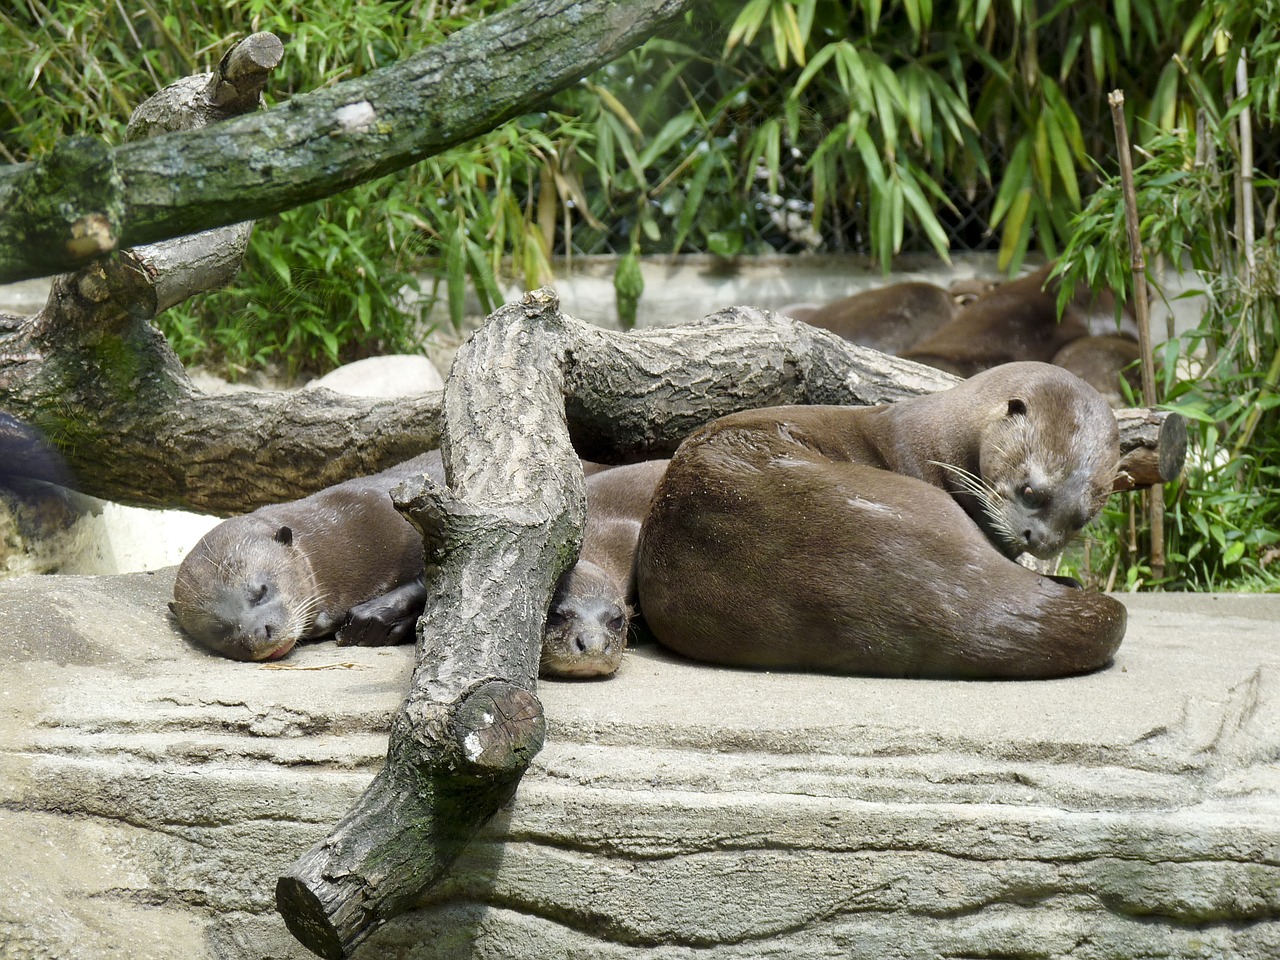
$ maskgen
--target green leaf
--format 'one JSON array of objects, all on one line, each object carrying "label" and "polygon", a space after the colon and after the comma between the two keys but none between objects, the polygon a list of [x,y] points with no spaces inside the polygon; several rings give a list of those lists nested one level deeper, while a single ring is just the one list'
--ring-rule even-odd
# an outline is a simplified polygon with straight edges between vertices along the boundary
[{"label": "green leaf", "polygon": [[1130,52],[1132,28],[1130,0],[1114,0],[1115,19],[1118,27],[1122,46],[1126,57]]},{"label": "green leaf", "polygon": [[676,232],[671,251],[674,254],[679,252],[692,227],[695,217],[699,211],[710,176],[720,161],[717,156],[708,153],[703,155],[691,181],[678,219]]},{"label": "green leaf", "polygon": [[751,43],[764,24],[770,12],[770,0],[749,0],[739,13],[730,29],[724,49],[726,57],[739,43]]},{"label": "green leaf", "polygon": [[[827,63],[842,52],[842,48],[849,45],[847,41],[840,41],[824,45],[809,61],[789,92],[789,98],[793,100],[798,99],[802,93]],[[843,82],[840,87],[845,94],[851,93]]]},{"label": "green leaf", "polygon": [[492,267],[484,250],[479,244],[467,237],[466,248],[470,267],[469,272],[475,284],[476,290],[486,313],[491,313],[504,303],[504,299],[498,286]]},{"label": "green leaf", "polygon": [[465,316],[466,274],[465,263],[465,234],[463,226],[459,223],[446,248],[445,271],[450,319],[455,329],[461,329]]},{"label": "green leaf", "polygon": [[683,139],[697,125],[697,117],[691,112],[686,111],[672,117],[639,155],[638,160],[641,167],[646,168],[650,167],[669,149]]}]

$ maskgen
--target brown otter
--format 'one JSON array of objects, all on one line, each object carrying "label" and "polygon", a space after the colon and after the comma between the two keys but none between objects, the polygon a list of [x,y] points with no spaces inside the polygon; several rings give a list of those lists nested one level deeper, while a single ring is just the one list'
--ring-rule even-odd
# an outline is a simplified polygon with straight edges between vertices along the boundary
[{"label": "brown otter", "polygon": [[343,626],[353,607],[413,584],[423,573],[422,543],[419,535],[394,507],[388,492],[403,480],[426,473],[443,482],[439,453],[433,451],[377,474],[345,481],[298,500],[267,506],[219,524],[201,539],[178,567],[171,609],[180,627],[196,641],[222,655],[241,660],[276,660],[289,652],[297,641],[327,635]]},{"label": "brown otter", "polygon": [[1103,336],[1087,336],[1079,338],[1066,345],[1053,356],[1053,363],[1075,374],[1099,391],[1112,407],[1118,408],[1128,405],[1121,389],[1121,378],[1135,394],[1140,389],[1140,373],[1136,364],[1141,355],[1138,340],[1119,334],[1110,334]]},{"label": "brown otter", "polygon": [[1020,363],[994,368],[947,391],[874,408],[786,407],[748,411],[716,420],[687,438],[671,461],[643,526],[637,561],[638,596],[647,625],[664,645],[699,660],[759,668],[794,668],[898,676],[1039,678],[1071,674],[1103,666],[1123,639],[1126,611],[1113,598],[1074,589],[1024,568],[1009,558],[1023,551],[1042,558],[1056,553],[1098,512],[1111,489],[1119,454],[1116,421],[1100,396],[1075,376],[1046,363]]},{"label": "brown otter", "polygon": [[1100,291],[1096,296],[1086,289],[1077,291],[1059,320],[1057,310],[1058,280],[1049,280],[1052,262],[1028,275],[996,286],[960,310],[948,324],[911,345],[901,356],[965,377],[1003,363],[1030,360],[1049,362],[1065,344],[1091,333],[1115,332],[1115,299],[1109,291]]},{"label": "brown otter", "polygon": [[851,342],[896,355],[952,320],[956,310],[954,298],[947,290],[926,282],[903,282],[863,291],[814,309],[793,309],[790,315],[809,324],[828,330]]},{"label": "brown otter", "polygon": [[636,598],[635,579],[635,557],[641,523],[647,513],[656,486],[665,471],[667,460],[656,460],[615,467],[587,476],[587,514],[579,562],[561,578],[551,604],[542,648],[541,671],[545,676],[588,676],[614,673],[621,662]]},{"label": "brown otter", "polygon": [[[243,660],[279,659],[299,641],[335,633],[340,645],[383,645],[410,641],[426,597],[421,539],[393,505],[388,492],[404,479],[425,474],[443,483],[443,468],[436,450],[378,474],[341,483],[299,500],[267,507],[222,523],[201,540],[179,567],[171,609],[181,628],[201,644],[225,656]],[[639,526],[666,461],[611,468],[583,461],[588,493],[587,521],[580,563],[563,576],[551,605],[542,671],[547,675],[588,676],[612,673],[621,661],[634,593],[632,569]]]}]

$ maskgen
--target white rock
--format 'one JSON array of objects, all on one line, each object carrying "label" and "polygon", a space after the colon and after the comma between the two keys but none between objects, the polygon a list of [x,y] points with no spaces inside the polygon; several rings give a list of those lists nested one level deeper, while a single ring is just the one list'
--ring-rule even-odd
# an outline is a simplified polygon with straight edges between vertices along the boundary
[{"label": "white rock", "polygon": [[346,364],[308,383],[307,388],[326,388],[346,395],[383,398],[418,395],[443,389],[443,377],[426,356],[405,354],[372,357]]}]

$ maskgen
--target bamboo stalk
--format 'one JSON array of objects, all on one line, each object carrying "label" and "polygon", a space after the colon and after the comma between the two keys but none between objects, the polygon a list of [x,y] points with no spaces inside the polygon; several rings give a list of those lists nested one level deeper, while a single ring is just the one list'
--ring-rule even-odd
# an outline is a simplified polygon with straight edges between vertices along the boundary
[{"label": "bamboo stalk", "polygon": [[[1116,89],[1108,95],[1115,131],[1126,214],[1126,224],[1131,253],[1131,267],[1134,279],[1135,309],[1140,344],[1142,389],[1145,405],[1154,407],[1157,401],[1154,368],[1154,357],[1150,334],[1146,271],[1133,176],[1132,156],[1125,119],[1123,91]],[[1164,506],[1162,491],[1155,490],[1148,501],[1151,532],[1151,565],[1153,580],[1163,579],[1165,567],[1163,520]]]},{"label": "bamboo stalk", "polygon": [[[1240,228],[1244,257],[1244,279],[1247,284],[1251,280],[1255,266],[1255,235],[1253,201],[1253,141],[1250,109],[1246,104],[1239,114],[1240,165]],[[1242,101],[1248,97],[1248,79],[1246,58],[1242,50],[1236,65],[1236,95]]]}]

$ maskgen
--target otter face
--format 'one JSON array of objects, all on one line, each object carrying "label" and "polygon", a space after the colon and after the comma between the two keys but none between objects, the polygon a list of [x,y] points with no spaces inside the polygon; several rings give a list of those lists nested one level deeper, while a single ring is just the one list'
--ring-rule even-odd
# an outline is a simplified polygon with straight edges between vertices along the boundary
[{"label": "otter face", "polygon": [[179,568],[170,609],[181,628],[196,641],[219,654],[238,660],[255,661],[280,659],[312,629],[320,603],[309,561],[294,545],[290,527],[279,527],[271,537],[229,521],[210,532],[190,553]]},{"label": "otter face", "polygon": [[1043,560],[1056,556],[1100,511],[1110,493],[1119,456],[1117,427],[1106,402],[1089,387],[1087,393],[1073,394],[1064,405],[1062,393],[1051,398],[1015,397],[1008,399],[1004,416],[984,431],[979,455],[982,484],[980,524],[994,543],[1012,558],[1023,551]]},{"label": "otter face", "polygon": [[584,678],[612,675],[620,665],[626,643],[631,611],[616,587],[598,566],[588,561],[580,562],[561,579],[549,610],[540,663],[540,675]]}]

